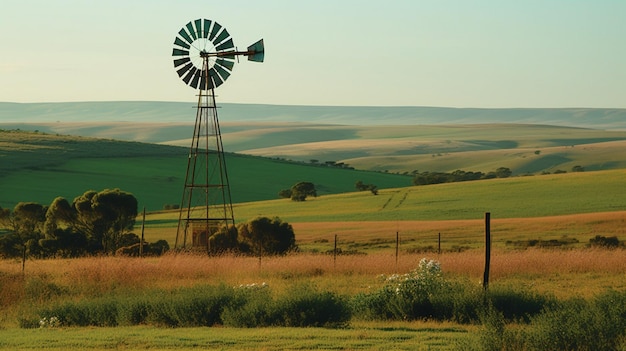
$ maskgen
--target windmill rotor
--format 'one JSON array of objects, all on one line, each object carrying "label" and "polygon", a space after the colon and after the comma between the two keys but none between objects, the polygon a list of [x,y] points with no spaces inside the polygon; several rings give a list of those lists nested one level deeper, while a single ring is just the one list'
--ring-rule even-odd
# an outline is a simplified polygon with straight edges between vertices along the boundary
[{"label": "windmill rotor", "polygon": [[206,19],[198,19],[191,21],[181,28],[174,41],[174,46],[172,52],[174,66],[178,75],[186,84],[195,89],[206,90],[217,88],[230,76],[237,56],[247,56],[249,61],[258,62],[264,62],[264,43],[262,39],[249,46],[246,51],[237,51],[232,38],[226,29],[217,22]]}]

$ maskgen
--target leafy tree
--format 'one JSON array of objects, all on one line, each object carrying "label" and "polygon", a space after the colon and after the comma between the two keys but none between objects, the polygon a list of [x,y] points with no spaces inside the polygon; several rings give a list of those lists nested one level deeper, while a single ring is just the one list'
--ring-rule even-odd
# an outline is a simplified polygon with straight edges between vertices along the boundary
[{"label": "leafy tree", "polygon": [[245,223],[240,224],[238,228],[239,240],[242,245],[242,250],[248,252],[257,254],[278,255],[284,254],[290,251],[297,249],[295,242],[295,235],[291,225],[277,217],[271,219],[267,217],[258,217]]},{"label": "leafy tree", "polygon": [[584,172],[585,170],[583,166],[577,165],[572,167],[572,172]]},{"label": "leafy tree", "polygon": [[312,196],[316,197],[317,193],[314,184],[309,182],[300,182],[291,187],[291,200],[296,201],[305,201],[307,196]]},{"label": "leafy tree", "polygon": [[292,193],[291,189],[282,189],[278,194],[280,198],[291,198]]},{"label": "leafy tree", "polygon": [[132,194],[116,189],[106,189],[98,193],[92,190],[86,191],[83,195],[76,197],[71,206],[64,198],[56,198],[51,205],[46,215],[45,228],[49,239],[55,239],[55,234],[59,228],[68,228],[71,232],[83,234],[88,241],[88,252],[101,252],[112,254],[120,247],[124,246],[132,241],[128,235],[134,226],[137,213],[137,200]]},{"label": "leafy tree", "polygon": [[210,253],[215,254],[223,253],[231,251],[237,251],[239,248],[238,236],[238,232],[237,227],[233,226],[223,226],[215,233],[210,237],[209,242]]},{"label": "leafy tree", "polygon": [[500,167],[495,171],[497,178],[507,178],[511,176],[512,175],[512,171],[509,168],[505,167]]},{"label": "leafy tree", "polygon": [[45,255],[50,257],[54,256],[61,257],[78,257],[87,254],[88,240],[84,233],[77,232],[69,228],[57,228],[52,232],[46,233],[45,238],[38,241]]},{"label": "leafy tree", "polygon": [[372,184],[365,184],[360,180],[356,182],[355,187],[357,190],[362,191],[368,190],[371,191],[372,194],[377,195],[378,193],[378,189],[376,185]]},{"label": "leafy tree", "polygon": [[43,236],[42,232],[45,219],[46,208],[39,204],[31,202],[20,202],[15,206],[14,211],[0,210],[0,219],[4,227],[8,229],[9,234],[2,237],[0,245],[2,249],[2,255],[10,257],[22,257],[22,269],[24,269],[25,261],[28,256],[41,254],[41,249],[39,245],[39,241]]},{"label": "leafy tree", "polygon": [[138,212],[137,207],[138,203],[136,198],[132,194],[116,189],[111,190],[106,189],[100,192],[88,191],[74,200],[73,206],[76,211],[76,218],[75,225],[81,230],[86,233],[92,244],[106,253],[114,253],[117,248],[123,246],[122,239],[124,234],[128,233],[133,229]]}]

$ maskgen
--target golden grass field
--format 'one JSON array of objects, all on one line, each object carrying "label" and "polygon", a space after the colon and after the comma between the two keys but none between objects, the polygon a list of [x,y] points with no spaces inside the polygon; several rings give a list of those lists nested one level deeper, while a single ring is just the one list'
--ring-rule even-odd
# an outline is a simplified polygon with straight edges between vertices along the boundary
[{"label": "golden grass field", "polygon": [[[279,257],[241,257],[228,255],[217,257],[189,254],[169,254],[157,258],[99,257],[27,261],[25,279],[22,278],[21,263],[16,260],[0,260],[0,279],[3,288],[0,292],[0,306],[5,310],[13,310],[24,301],[24,289],[29,279],[38,279],[70,290],[75,298],[99,296],[115,292],[156,288],[168,290],[200,284],[218,284],[237,285],[265,282],[279,291],[299,281],[309,281],[323,289],[349,295],[377,288],[382,282],[377,276],[384,274],[404,273],[416,268],[420,259],[424,257],[440,261],[444,275],[456,279],[467,279],[481,285],[483,275],[485,254],[483,250],[470,250],[460,253],[449,252],[441,253],[401,254],[396,258],[395,254],[383,252],[365,255],[340,255],[335,258],[331,255],[302,253]],[[592,296],[607,289],[626,290],[626,250],[586,249],[531,249],[514,251],[497,249],[491,254],[490,284],[509,284],[523,288],[532,288],[543,293],[551,293],[559,297]],[[47,296],[41,296],[41,300],[27,302],[45,305]]]}]

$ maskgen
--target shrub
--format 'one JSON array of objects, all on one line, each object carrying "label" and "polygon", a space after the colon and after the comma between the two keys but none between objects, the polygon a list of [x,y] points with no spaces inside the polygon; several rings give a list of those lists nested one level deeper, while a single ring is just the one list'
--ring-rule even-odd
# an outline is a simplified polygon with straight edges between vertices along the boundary
[{"label": "shrub", "polygon": [[272,326],[295,327],[338,327],[345,326],[351,318],[351,311],[346,299],[330,292],[320,292],[315,288],[307,284],[294,287],[283,295],[275,299],[271,297],[269,289],[262,286],[252,287],[245,287],[236,294],[235,302],[225,309],[223,315],[224,325],[236,327],[263,327]]},{"label": "shrub", "polygon": [[465,350],[590,350],[617,351],[626,349],[626,292],[609,291],[589,301],[577,298],[555,303],[547,307],[542,313],[530,318],[530,324],[524,328],[507,328],[505,318],[503,314],[494,309],[482,317],[483,327],[479,333],[479,337],[476,344],[463,345]]},{"label": "shrub", "polygon": [[568,300],[532,319],[532,327],[529,333],[529,341],[531,349],[591,350],[618,350],[625,346],[626,336],[626,292],[609,291],[590,301],[579,299]]},{"label": "shrub", "polygon": [[38,326],[37,322],[55,320],[55,326],[109,326],[146,324],[169,327],[187,327],[223,325],[238,327],[258,327],[275,326],[298,327],[333,327],[346,325],[351,317],[350,309],[345,299],[331,292],[320,292],[308,285],[297,287],[277,298],[273,298],[267,285],[255,285],[232,288],[221,285],[186,288],[170,292],[166,291],[152,291],[144,295],[127,297],[117,296],[69,302],[40,311],[38,318],[20,319],[20,325],[25,328],[33,328]]},{"label": "shrub", "polygon": [[381,289],[375,292],[367,294],[363,293],[356,295],[352,300],[352,307],[354,315],[364,319],[385,319],[408,320],[423,319],[446,320],[462,323],[471,323],[479,321],[481,315],[488,305],[502,314],[506,320],[527,321],[529,317],[537,314],[544,308],[553,303],[554,299],[529,291],[519,291],[508,288],[491,288],[486,295],[483,289],[467,282],[452,282],[444,279],[438,262],[430,260],[422,259],[417,269],[407,274],[385,277],[386,285]]},{"label": "shrub", "polygon": [[552,307],[557,303],[556,298],[550,296],[542,295],[536,292],[528,290],[510,287],[492,286],[487,293],[488,303],[496,310],[500,312],[507,321],[515,321],[528,322],[531,317],[539,314],[546,308]]},{"label": "shrub", "polygon": [[320,292],[308,285],[301,285],[290,291],[276,301],[274,314],[276,315],[281,326],[290,327],[338,327],[345,326],[351,318],[351,312],[348,304],[346,300],[331,292]]},{"label": "shrub", "polygon": [[366,319],[391,319],[410,320],[434,317],[435,306],[433,306],[434,296],[451,292],[451,285],[443,279],[439,262],[433,260],[421,259],[418,268],[406,274],[383,277],[387,284],[380,290],[370,294],[359,294],[354,297],[352,304],[354,313]]},{"label": "shrub", "polygon": [[608,237],[603,236],[599,235],[596,235],[595,237],[589,240],[589,245],[592,247],[612,248],[616,248],[620,246],[621,244],[619,240],[616,236]]},{"label": "shrub", "polygon": [[276,324],[274,318],[271,314],[274,303],[269,290],[264,284],[257,286],[242,286],[236,291],[231,304],[224,309],[222,317],[225,326],[253,328],[251,327],[270,326]]}]

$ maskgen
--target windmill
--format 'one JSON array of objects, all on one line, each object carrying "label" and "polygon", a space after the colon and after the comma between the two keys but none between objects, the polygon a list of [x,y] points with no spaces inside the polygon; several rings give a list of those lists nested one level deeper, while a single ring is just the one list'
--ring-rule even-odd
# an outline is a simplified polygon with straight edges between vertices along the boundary
[{"label": "windmill", "polygon": [[215,99],[215,91],[230,75],[239,56],[247,56],[249,61],[264,62],[264,44],[262,39],[249,46],[246,51],[237,51],[229,32],[217,22],[206,19],[197,19],[186,24],[178,33],[175,39],[172,53],[174,65],[179,77],[189,86],[198,90],[197,110],[193,135],[189,153],[184,187],[180,209],[175,247],[184,249],[203,247],[210,253],[210,237],[223,227],[229,228],[235,224],[230,189]]}]

